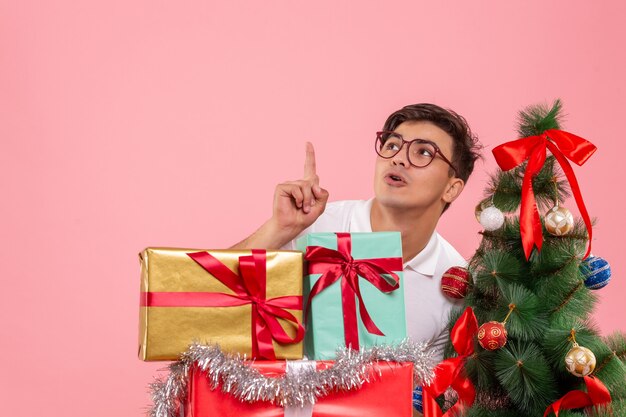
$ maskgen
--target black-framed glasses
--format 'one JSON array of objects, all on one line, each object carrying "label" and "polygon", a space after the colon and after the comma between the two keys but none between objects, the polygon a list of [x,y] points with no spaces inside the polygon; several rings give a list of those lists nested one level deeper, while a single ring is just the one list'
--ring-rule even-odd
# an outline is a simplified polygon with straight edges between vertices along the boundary
[{"label": "black-framed glasses", "polygon": [[456,175],[457,171],[453,165],[443,154],[439,147],[431,141],[423,139],[416,139],[409,141],[406,140],[398,133],[390,131],[381,131],[377,133],[375,148],[378,155],[383,158],[389,159],[395,156],[402,148],[407,143],[407,158],[410,164],[416,167],[420,168],[428,166],[439,153],[440,158],[450,166]]}]

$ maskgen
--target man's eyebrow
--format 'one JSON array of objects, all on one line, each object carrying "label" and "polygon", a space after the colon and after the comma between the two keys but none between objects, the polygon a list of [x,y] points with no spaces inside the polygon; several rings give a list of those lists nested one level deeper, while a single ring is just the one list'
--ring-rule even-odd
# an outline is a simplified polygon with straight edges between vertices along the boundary
[{"label": "man's eyebrow", "polygon": [[398,132],[392,131],[388,131],[388,136],[392,134],[399,136],[401,138],[407,142],[409,142],[417,140],[433,144],[438,148],[440,148],[440,146],[432,139],[421,138],[419,137],[410,139],[406,139],[405,136]]},{"label": "man's eyebrow", "polygon": [[435,141],[431,139],[421,138],[417,137],[419,138],[416,138],[408,140],[406,141],[413,141],[417,140],[425,142],[434,144],[438,146],[436,142]]}]

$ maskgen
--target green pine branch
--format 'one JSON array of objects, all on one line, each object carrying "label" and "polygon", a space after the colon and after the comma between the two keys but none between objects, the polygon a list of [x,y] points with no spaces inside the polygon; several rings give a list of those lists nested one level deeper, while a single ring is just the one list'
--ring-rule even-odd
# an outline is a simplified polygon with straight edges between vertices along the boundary
[{"label": "green pine branch", "polygon": [[513,309],[506,325],[507,331],[510,336],[518,340],[535,340],[541,338],[548,324],[546,316],[542,302],[537,295],[520,285],[516,284],[508,284],[502,289],[503,302],[496,313],[502,321],[512,306]]},{"label": "green pine branch", "polygon": [[529,106],[518,113],[518,133],[520,138],[539,135],[545,131],[551,129],[560,129],[561,123],[563,119],[562,110],[562,103],[560,99],[556,99],[550,107],[542,104]]},{"label": "green pine branch", "polygon": [[[619,417],[626,416],[626,401],[622,399],[615,399],[608,405],[603,405],[591,408],[586,410],[585,417]],[[563,417],[563,413],[558,416]]]},{"label": "green pine branch", "polygon": [[616,332],[606,337],[606,342],[610,349],[615,352],[615,356],[626,365],[626,334],[620,332]]},{"label": "green pine branch", "polygon": [[492,393],[502,391],[497,380],[492,377],[494,373],[494,369],[493,365],[495,356],[495,352],[482,349],[477,342],[475,345],[475,353],[466,361],[465,370],[469,378],[475,381],[475,385],[478,390]]},{"label": "green pine branch", "polygon": [[470,408],[467,412],[464,417],[528,417],[528,415],[524,412],[508,409],[493,410],[489,408],[482,407],[481,405],[477,405]]},{"label": "green pine branch", "polygon": [[595,352],[597,363],[594,373],[609,389],[612,395],[617,398],[626,398],[626,381],[623,376],[626,375],[626,335],[622,333],[616,333],[604,338],[605,345],[601,351]]},{"label": "green pine branch", "polygon": [[493,290],[495,286],[501,288],[505,282],[516,282],[520,280],[523,272],[522,263],[519,259],[505,251],[496,249],[485,252],[481,256],[480,263],[476,264],[477,268],[470,271],[474,280],[474,285],[482,291],[486,291]]},{"label": "green pine branch", "polygon": [[509,343],[504,348],[497,351],[494,365],[498,379],[507,392],[513,403],[521,410],[525,411],[530,415],[540,415],[555,397],[557,390],[556,382],[540,347],[532,343],[523,343],[518,341]]}]

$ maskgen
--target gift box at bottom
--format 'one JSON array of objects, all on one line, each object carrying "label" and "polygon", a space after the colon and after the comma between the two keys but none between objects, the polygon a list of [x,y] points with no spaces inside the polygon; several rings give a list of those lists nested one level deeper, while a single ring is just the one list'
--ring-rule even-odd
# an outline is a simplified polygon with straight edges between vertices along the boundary
[{"label": "gift box at bottom", "polygon": [[[361,388],[348,391],[335,391],[319,398],[313,406],[304,408],[288,407],[284,408],[266,401],[250,402],[242,402],[229,393],[224,393],[221,386],[212,391],[205,372],[196,368],[192,370],[190,375],[188,396],[185,408],[185,417],[212,417],[216,416],[227,417],[288,417],[292,416],[309,417],[412,417],[413,363],[376,362],[372,367],[369,379]],[[256,361],[250,365],[266,377],[279,377],[285,373],[287,366],[285,361]],[[332,366],[332,361],[318,361],[314,363],[318,370]]]}]

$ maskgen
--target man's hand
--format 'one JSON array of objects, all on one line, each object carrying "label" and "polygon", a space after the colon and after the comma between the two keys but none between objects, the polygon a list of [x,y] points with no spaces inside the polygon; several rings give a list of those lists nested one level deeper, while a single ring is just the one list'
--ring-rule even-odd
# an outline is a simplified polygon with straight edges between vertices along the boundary
[{"label": "man's hand", "polygon": [[271,218],[249,237],[231,247],[231,249],[250,249],[254,248],[275,249],[281,248],[313,223],[324,211],[329,196],[328,192],[319,186],[319,178],[316,173],[315,155],[313,145],[307,141],[303,179],[282,183],[277,186],[274,194],[273,213]]},{"label": "man's hand", "polygon": [[313,223],[324,211],[329,196],[328,192],[319,186],[319,178],[316,172],[315,152],[312,144],[307,142],[303,177],[299,180],[280,183],[275,190],[272,221],[277,229],[291,239]]}]

